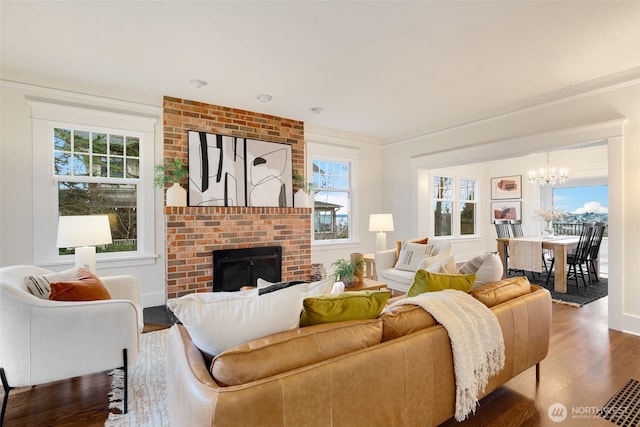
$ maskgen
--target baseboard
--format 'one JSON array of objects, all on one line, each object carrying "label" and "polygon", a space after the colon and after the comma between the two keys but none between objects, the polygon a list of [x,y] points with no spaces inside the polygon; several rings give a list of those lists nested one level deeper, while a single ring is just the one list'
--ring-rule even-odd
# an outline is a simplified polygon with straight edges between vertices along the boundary
[{"label": "baseboard", "polygon": [[627,314],[623,314],[623,329],[622,327],[623,332],[635,335],[640,336],[640,316]]},{"label": "baseboard", "polygon": [[164,291],[162,292],[157,292],[141,294],[140,298],[141,304],[143,308],[160,306],[165,305],[166,301],[166,296]]}]

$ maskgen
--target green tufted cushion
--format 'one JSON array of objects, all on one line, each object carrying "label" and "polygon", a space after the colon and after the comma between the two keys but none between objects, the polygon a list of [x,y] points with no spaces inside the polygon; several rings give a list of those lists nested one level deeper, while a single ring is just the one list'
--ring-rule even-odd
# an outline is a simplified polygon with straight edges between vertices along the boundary
[{"label": "green tufted cushion", "polygon": [[446,289],[457,289],[465,292],[469,292],[473,285],[476,275],[474,274],[452,274],[434,273],[424,270],[417,270],[411,287],[405,297],[412,297],[425,292],[431,292],[440,291]]},{"label": "green tufted cushion", "polygon": [[321,295],[315,297],[305,298],[303,302],[303,310],[300,322],[300,327],[324,323],[352,320],[372,319],[380,314],[391,294],[390,290],[374,290],[370,291],[353,291],[336,294]]}]

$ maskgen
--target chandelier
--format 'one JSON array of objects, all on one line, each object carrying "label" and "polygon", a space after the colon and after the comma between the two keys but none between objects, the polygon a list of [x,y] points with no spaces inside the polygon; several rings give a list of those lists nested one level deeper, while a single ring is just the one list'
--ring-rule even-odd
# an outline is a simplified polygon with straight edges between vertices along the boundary
[{"label": "chandelier", "polygon": [[546,165],[538,171],[532,170],[528,173],[530,182],[542,186],[548,185],[563,184],[568,181],[568,169],[562,167],[558,170],[550,165],[549,157],[549,153],[546,153]]}]

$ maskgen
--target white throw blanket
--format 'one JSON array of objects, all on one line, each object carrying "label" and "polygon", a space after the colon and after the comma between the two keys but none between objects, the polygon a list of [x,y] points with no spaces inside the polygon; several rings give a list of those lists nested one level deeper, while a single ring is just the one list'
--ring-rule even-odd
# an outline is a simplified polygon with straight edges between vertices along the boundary
[{"label": "white throw blanket", "polygon": [[516,270],[521,270],[538,272],[542,272],[542,242],[516,239],[509,239],[509,249],[510,253],[509,260],[509,268]]},{"label": "white throw blanket", "polygon": [[429,292],[397,301],[389,306],[387,310],[394,307],[407,304],[418,305],[428,312],[441,324],[445,327],[451,341],[456,385],[456,394],[455,417],[457,421],[463,421],[470,413],[474,413],[478,403],[478,394],[484,391],[490,377],[496,374],[504,367],[505,361],[503,336],[501,328],[494,314],[483,304],[465,292],[454,290],[445,290],[441,292]]}]

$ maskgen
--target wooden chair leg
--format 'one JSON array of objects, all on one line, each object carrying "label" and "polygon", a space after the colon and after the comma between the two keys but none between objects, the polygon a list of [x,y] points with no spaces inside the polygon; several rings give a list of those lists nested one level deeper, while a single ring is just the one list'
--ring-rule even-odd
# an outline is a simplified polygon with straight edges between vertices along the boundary
[{"label": "wooden chair leg", "polygon": [[536,371],[536,383],[539,383],[540,379],[540,363],[538,363],[535,365]]}]

